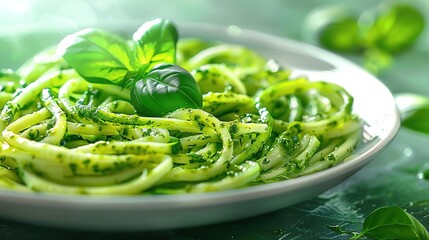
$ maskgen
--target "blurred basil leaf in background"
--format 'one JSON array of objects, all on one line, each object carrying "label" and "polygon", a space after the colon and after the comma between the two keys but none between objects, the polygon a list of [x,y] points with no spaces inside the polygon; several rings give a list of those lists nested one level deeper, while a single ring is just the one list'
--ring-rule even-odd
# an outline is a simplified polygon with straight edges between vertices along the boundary
[{"label": "blurred basil leaf in background", "polygon": [[393,61],[393,56],[389,53],[379,49],[375,48],[370,48],[372,49],[367,49],[363,54],[363,62],[362,64],[364,68],[370,72],[375,75],[380,75],[384,70],[389,68],[391,65]]},{"label": "blurred basil leaf in background", "polygon": [[317,44],[327,49],[344,53],[348,52],[353,53],[359,53],[362,49],[361,43],[363,42],[358,23],[358,15],[356,14],[347,7],[342,5],[331,5],[318,8],[309,14],[306,20],[304,28],[304,37],[306,41]]},{"label": "blurred basil leaf in background", "polygon": [[395,100],[399,110],[401,113],[402,122],[402,126],[406,127],[410,129],[424,133],[429,134],[429,98],[421,95],[409,93],[401,93],[395,95]]},{"label": "blurred basil leaf in background", "polygon": [[353,53],[361,56],[363,60],[362,65],[369,71],[376,75],[389,67],[394,55],[407,50],[414,45],[423,31],[425,26],[425,20],[423,15],[415,6],[403,4],[398,4],[388,1],[381,4],[376,8],[357,13],[345,6],[331,6],[317,9],[309,15],[305,25],[306,32],[304,37],[309,41],[309,37],[323,48],[340,53]]},{"label": "blurred basil leaf in background", "polygon": [[388,4],[382,4],[373,17],[372,23],[368,27],[368,32],[365,34],[366,40],[365,44],[367,48],[376,48],[392,54],[404,51],[408,49],[413,45],[424,30],[425,22],[424,17],[420,11],[411,5],[400,4],[392,6]]},{"label": "blurred basil leaf in background", "polygon": [[[317,44],[326,49],[343,54],[347,57],[356,56],[361,58],[361,65],[370,72],[375,75],[379,75],[385,70],[389,68],[397,55],[410,49],[417,41],[424,31],[425,25],[425,17],[417,6],[406,3],[396,3],[392,1],[384,1],[376,7],[360,12],[353,11],[349,6],[339,5],[327,6],[316,9],[308,15],[304,27],[304,40],[313,44]],[[429,98],[420,95],[410,94],[398,94],[396,97],[397,104],[401,113],[402,121],[402,126],[417,131],[424,133],[429,134]]]}]

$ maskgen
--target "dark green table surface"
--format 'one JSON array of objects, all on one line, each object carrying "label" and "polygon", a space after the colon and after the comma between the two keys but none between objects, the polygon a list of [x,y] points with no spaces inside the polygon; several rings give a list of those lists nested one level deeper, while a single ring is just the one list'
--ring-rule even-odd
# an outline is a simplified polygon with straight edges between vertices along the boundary
[{"label": "dark green table surface", "polygon": [[[429,160],[429,136],[401,128],[395,140],[367,166],[346,181],[332,189],[312,199],[275,212],[239,221],[194,228],[155,232],[123,232],[119,233],[74,231],[31,225],[0,219],[0,240],[41,239],[101,239],[105,240],[116,239],[347,239],[351,236],[344,232],[357,231],[361,230],[363,218],[377,208],[386,205],[400,206],[412,214],[429,229],[429,181],[416,178],[418,173]],[[19,62],[35,53],[39,47],[57,41],[61,35],[67,33],[64,29],[79,29],[85,26],[109,22],[113,23],[125,19],[143,21],[157,17],[167,17],[179,21],[195,21],[227,25],[235,25],[297,40],[302,40],[303,22],[310,11],[321,6],[322,1],[294,1],[290,0],[254,1],[232,1],[222,0],[198,1],[194,0],[174,1],[161,0],[157,1],[39,1],[21,0],[21,1],[1,1],[0,13],[0,68],[17,67]],[[425,32],[413,49],[396,57],[391,67],[379,76],[380,80],[390,88],[393,93],[412,92],[429,95],[429,32],[427,26]],[[23,31],[43,26],[56,29],[56,36],[33,36],[15,37],[6,36],[8,32]],[[358,12],[376,5],[378,1],[366,0],[346,3]],[[323,4],[345,3],[347,1],[323,1]],[[429,1],[422,5],[427,15],[429,11]],[[359,64],[361,60],[353,56],[345,56]]]}]

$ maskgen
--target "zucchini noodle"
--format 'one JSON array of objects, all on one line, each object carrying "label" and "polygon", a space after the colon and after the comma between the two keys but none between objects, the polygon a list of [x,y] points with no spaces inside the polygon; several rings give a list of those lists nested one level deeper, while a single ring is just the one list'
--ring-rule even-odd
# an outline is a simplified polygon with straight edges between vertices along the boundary
[{"label": "zucchini noodle", "polygon": [[16,71],[4,70],[0,71],[0,188],[29,192],[100,195],[165,194],[218,191],[239,188],[291,179],[321,171],[347,160],[361,141],[362,125],[358,116],[352,113],[353,97],[342,87],[333,83],[310,80],[304,77],[292,78],[290,70],[271,59],[267,59],[243,46],[220,43],[210,43],[197,39],[180,39],[177,48],[177,64],[185,68],[192,74],[203,94],[203,109],[178,109],[162,117],[139,116],[130,101],[130,91],[114,84],[97,84],[88,82],[51,50],[39,54],[50,61],[29,61]]}]

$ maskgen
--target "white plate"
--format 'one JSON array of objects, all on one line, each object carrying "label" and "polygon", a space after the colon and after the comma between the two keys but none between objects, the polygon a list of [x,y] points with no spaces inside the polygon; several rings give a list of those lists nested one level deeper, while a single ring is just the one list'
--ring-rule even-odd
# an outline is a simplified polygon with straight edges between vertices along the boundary
[{"label": "white plate", "polygon": [[318,48],[294,41],[247,30],[230,32],[228,28],[209,25],[193,24],[180,25],[179,31],[182,36],[195,36],[243,44],[294,69],[296,74],[307,74],[311,79],[332,81],[345,87],[354,97],[354,111],[367,123],[366,132],[374,139],[357,149],[357,157],[349,161],[321,172],[291,180],[242,189],[211,193],[179,195],[102,197],[46,195],[34,193],[28,194],[2,190],[0,194],[0,217],[30,223],[67,228],[101,230],[155,230],[188,227],[222,222],[244,218],[280,209],[313,197],[340,183],[364,166],[393,139],[400,125],[399,116],[391,93],[380,81],[357,66],[342,58]]}]

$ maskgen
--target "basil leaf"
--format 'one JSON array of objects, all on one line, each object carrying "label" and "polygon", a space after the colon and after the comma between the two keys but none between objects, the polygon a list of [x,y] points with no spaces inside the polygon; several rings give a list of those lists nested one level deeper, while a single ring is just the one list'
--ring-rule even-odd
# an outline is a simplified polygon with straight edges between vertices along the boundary
[{"label": "basil leaf", "polygon": [[429,98],[421,95],[408,93],[395,94],[395,101],[398,107],[401,114],[402,126],[410,129],[424,133],[429,134],[429,126],[428,122],[429,116]]},{"label": "basil leaf", "polygon": [[429,233],[421,223],[415,218],[410,214],[406,212],[402,209],[398,207],[392,207],[388,206],[379,208],[372,212],[365,220],[363,224],[363,229],[361,235],[363,232],[365,236],[376,239],[382,239],[415,240],[422,240],[429,239]]},{"label": "basil leaf", "polygon": [[350,16],[349,17],[337,20],[330,23],[322,29],[319,33],[319,41],[322,47],[332,50],[340,52],[359,52],[361,49],[361,41],[357,18]]},{"label": "basil leaf", "polygon": [[130,50],[126,40],[117,35],[97,29],[85,29],[65,37],[60,43],[58,49],[67,63],[72,67],[84,78],[89,82],[102,83],[110,83],[119,84],[132,73],[135,67],[132,59]]},{"label": "basil leaf", "polygon": [[179,66],[171,64],[161,64],[152,69],[145,77],[135,82],[130,92],[131,102],[139,114],[145,116],[162,116],[179,108],[202,108],[202,94],[195,80],[189,72]]},{"label": "basil leaf", "polygon": [[169,19],[156,19],[145,23],[133,34],[133,39],[136,43],[134,50],[136,61],[142,66],[141,73],[150,70],[155,65],[161,63],[175,63],[176,57],[176,44],[178,40],[178,33],[174,24]]},{"label": "basil leaf", "polygon": [[330,5],[318,8],[311,12],[307,17],[304,24],[304,39],[312,43],[317,43],[322,47],[334,51],[352,53],[360,53],[363,47],[362,36],[358,21],[358,14],[356,13],[350,8],[342,4]]},{"label": "basil leaf", "polygon": [[370,47],[372,46],[381,49],[390,53],[394,53],[406,50],[407,49],[412,46],[424,29],[425,25],[424,17],[419,10],[409,5],[399,4],[394,6],[389,6],[385,9],[381,9],[376,17],[375,21],[367,33],[367,43]]}]

